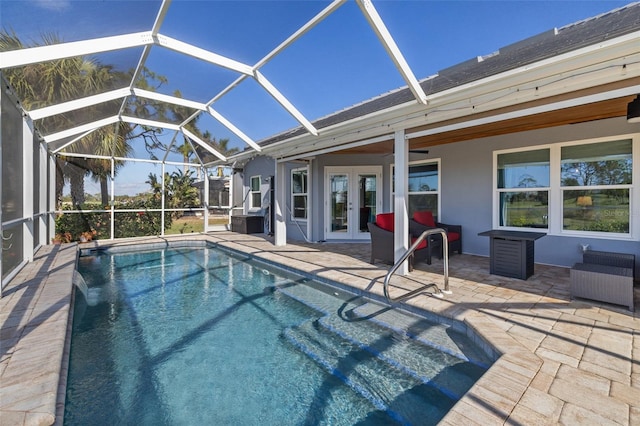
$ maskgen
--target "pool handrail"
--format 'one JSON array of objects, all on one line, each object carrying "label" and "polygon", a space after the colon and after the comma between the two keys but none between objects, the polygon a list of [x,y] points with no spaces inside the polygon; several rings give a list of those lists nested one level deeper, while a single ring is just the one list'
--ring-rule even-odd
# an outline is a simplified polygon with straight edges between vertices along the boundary
[{"label": "pool handrail", "polygon": [[[452,294],[449,288],[448,275],[448,239],[446,231],[441,228],[432,228],[424,231],[401,257],[389,270],[386,275],[384,281],[384,295],[388,302],[392,303],[408,297],[422,291],[427,288],[435,287],[438,292],[433,295],[442,299],[443,294]],[[442,290],[434,283],[427,284],[400,297],[392,298],[389,293],[389,283],[391,276],[395,273],[402,263],[406,261],[417,248],[428,236],[434,234],[442,234],[442,243],[444,274],[444,289]]]}]

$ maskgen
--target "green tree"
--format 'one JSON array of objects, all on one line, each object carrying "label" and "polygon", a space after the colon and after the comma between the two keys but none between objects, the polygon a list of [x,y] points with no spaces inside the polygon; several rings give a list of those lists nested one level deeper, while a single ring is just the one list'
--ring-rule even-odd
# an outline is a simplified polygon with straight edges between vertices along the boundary
[{"label": "green tree", "polygon": [[[165,209],[182,209],[200,206],[199,191],[194,185],[195,181],[191,171],[183,172],[181,169],[170,174],[165,172],[164,179]],[[156,174],[150,173],[146,182],[150,185],[153,199],[160,200],[162,195],[162,185]],[[171,214],[172,219],[176,219],[182,216],[183,212],[174,210]]]},{"label": "green tree", "polygon": [[[117,87],[122,87],[131,75],[115,72],[111,66],[104,65],[89,56],[79,56],[40,63],[32,64],[4,71],[10,83],[14,87],[26,109],[30,110],[85,97]],[[71,197],[73,205],[78,206],[84,203],[84,177],[91,174],[92,166],[97,166],[96,179],[104,180],[103,199],[108,198],[106,191],[106,181],[108,174],[105,166],[84,158],[60,155],[57,159],[56,199],[60,201],[65,181],[69,181],[71,188]],[[75,151],[101,154],[105,152],[125,156],[131,151],[125,141],[131,129],[123,124],[117,137],[113,135],[113,129],[98,129],[76,143]],[[77,110],[37,120],[36,126],[44,135],[77,125],[86,119],[87,110]],[[42,36],[42,41],[26,47],[14,32],[2,31],[0,35],[0,50],[8,51],[37,46],[58,44],[62,42],[56,34],[46,34]],[[89,111],[104,116],[110,105],[103,104],[92,107]]]}]

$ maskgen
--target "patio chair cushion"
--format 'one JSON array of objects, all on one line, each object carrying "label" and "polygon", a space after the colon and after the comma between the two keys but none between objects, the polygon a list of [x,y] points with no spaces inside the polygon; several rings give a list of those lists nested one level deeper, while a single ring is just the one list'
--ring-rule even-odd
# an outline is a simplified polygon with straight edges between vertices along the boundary
[{"label": "patio chair cushion", "polygon": [[[427,239],[425,239],[418,245],[416,249],[418,250],[421,249],[426,248],[428,247],[428,243]],[[417,237],[412,237],[411,240],[411,244],[413,244],[417,239]]]},{"label": "patio chair cushion", "polygon": [[382,229],[390,232],[394,232],[394,213],[381,213],[376,215],[376,225]]},{"label": "patio chair cushion", "polygon": [[448,232],[447,234],[449,242],[460,240],[460,233],[454,232]]},{"label": "patio chair cushion", "polygon": [[413,215],[413,219],[417,222],[423,225],[430,227],[436,227],[436,224],[434,220],[433,215],[431,211],[416,211]]},{"label": "patio chair cushion", "polygon": [[[376,225],[380,228],[390,232],[394,232],[394,213],[381,213],[376,216]],[[428,242],[425,238],[418,246],[417,249],[422,249],[428,247]],[[411,245],[417,240],[417,237],[411,237]]]}]

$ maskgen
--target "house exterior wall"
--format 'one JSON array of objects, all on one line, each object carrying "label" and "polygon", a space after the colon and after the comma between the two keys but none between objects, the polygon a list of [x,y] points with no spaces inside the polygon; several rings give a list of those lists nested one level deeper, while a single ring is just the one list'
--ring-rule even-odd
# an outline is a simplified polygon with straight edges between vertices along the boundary
[{"label": "house exterior wall", "polygon": [[[442,222],[463,225],[463,249],[465,253],[488,256],[489,252],[489,238],[476,236],[480,232],[492,229],[493,205],[493,152],[497,150],[583,140],[627,134],[640,132],[640,125],[628,124],[624,118],[618,118],[486,138],[452,144],[430,147],[430,156],[441,158],[441,176],[442,180],[441,201]],[[581,244],[589,244],[591,249],[598,250],[632,253],[640,260],[640,243],[637,239],[631,240],[617,240],[602,238],[548,235],[535,242],[535,262],[563,266],[570,266],[581,259]],[[632,211],[631,226],[640,227],[639,211]],[[640,195],[640,189],[635,181],[634,195],[637,199]],[[636,171],[640,165],[636,163],[634,167]]]},{"label": "house exterior wall", "polygon": [[[463,226],[463,249],[465,253],[483,256],[489,256],[489,238],[477,236],[481,232],[492,229],[494,184],[493,177],[494,172],[493,165],[494,151],[593,139],[640,133],[640,124],[628,124],[624,118],[618,118],[504,135],[430,147],[428,155],[412,154],[409,161],[440,159],[440,221]],[[307,230],[305,221],[299,221],[300,228],[291,221],[290,211],[286,210],[287,239],[291,241],[318,241],[324,239],[324,184],[325,168],[331,166],[350,166],[383,165],[382,187],[380,193],[384,212],[392,211],[391,188],[391,167],[394,155],[368,155],[326,154],[315,157],[310,166],[309,197],[314,199],[310,210],[311,230],[310,235],[303,235]],[[589,243],[590,249],[632,253],[640,260],[640,244],[638,240],[639,212],[632,210],[631,227],[636,239],[631,240],[611,239],[597,237],[548,235],[536,241],[535,262],[568,267],[581,260],[581,245]],[[259,157],[246,164],[244,174],[245,192],[251,175],[270,176],[274,174],[275,161]],[[287,164],[286,169],[289,177],[291,169],[301,167],[300,163]],[[636,182],[632,199],[640,197],[640,185]],[[290,194],[291,179],[287,177],[286,193]],[[634,165],[637,177],[640,165],[637,161]]]},{"label": "house exterior wall", "polygon": [[[233,214],[256,215],[262,216],[265,218],[264,222],[265,232],[270,232],[269,214],[270,192],[270,180],[275,174],[275,160],[269,157],[263,156],[259,156],[246,163],[243,169],[242,176],[242,184],[238,188],[241,192],[243,201],[242,203],[243,209],[241,213],[236,210]],[[261,208],[252,208],[250,201],[251,196],[248,192],[250,187],[252,177],[260,176]]]}]

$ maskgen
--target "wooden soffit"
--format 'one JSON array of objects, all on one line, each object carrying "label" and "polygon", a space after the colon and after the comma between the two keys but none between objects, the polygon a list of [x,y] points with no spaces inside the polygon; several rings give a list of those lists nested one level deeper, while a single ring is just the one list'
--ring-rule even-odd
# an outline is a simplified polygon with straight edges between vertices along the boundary
[{"label": "wooden soffit", "polygon": [[[541,113],[465,128],[413,138],[409,142],[409,149],[414,150],[433,146],[513,133],[612,118],[626,116],[628,103],[634,99],[636,95],[632,95],[548,112]],[[561,95],[521,104],[515,106],[472,115],[460,118],[413,128],[405,130],[407,134],[463,123],[469,121],[541,106],[552,103],[565,101],[584,96],[593,95],[604,92],[640,84],[640,77],[634,78],[565,95]],[[389,154],[393,153],[394,140],[390,140],[332,152],[335,154]]]},{"label": "wooden soffit", "polygon": [[[626,116],[628,103],[634,99],[636,95],[632,95],[588,104],[511,119],[414,138],[410,140],[410,148],[414,149],[487,137],[527,131],[552,127]],[[568,95],[563,95],[518,105],[517,107],[504,108],[463,118],[407,130],[407,133],[438,128],[444,126],[453,125],[470,120],[478,119],[562,101],[625,87],[640,83],[640,77],[626,81],[590,89]]]}]

